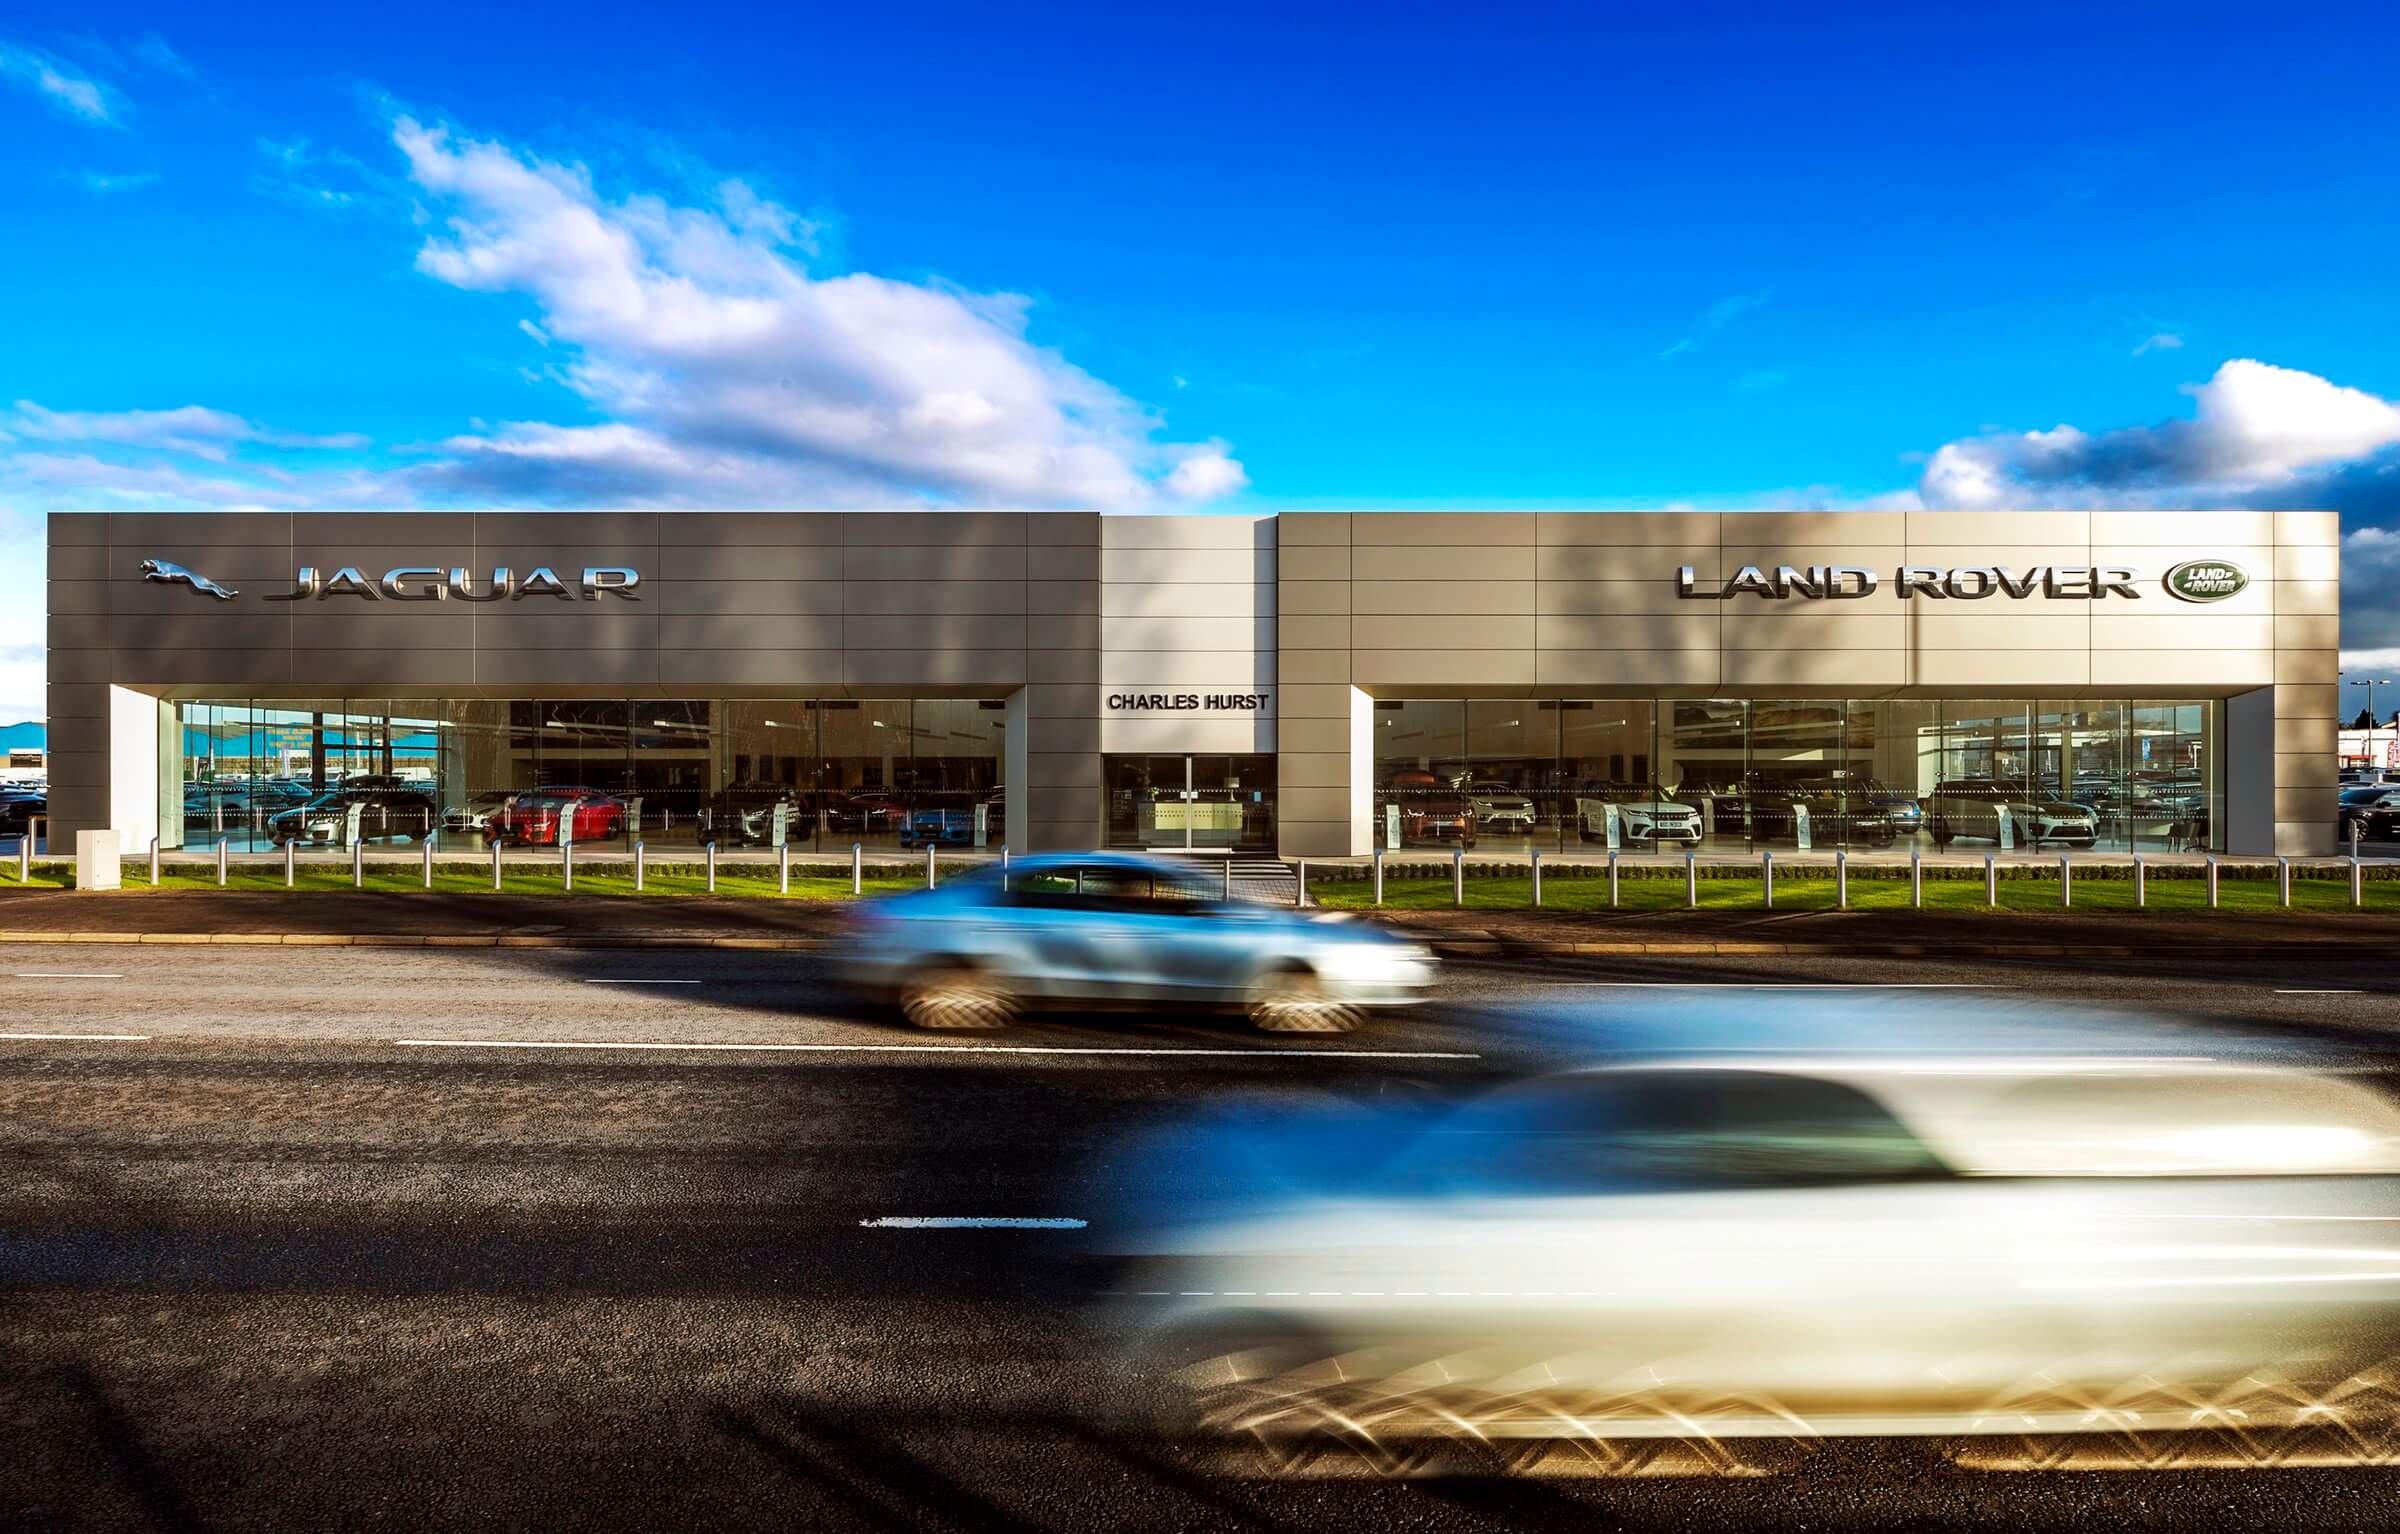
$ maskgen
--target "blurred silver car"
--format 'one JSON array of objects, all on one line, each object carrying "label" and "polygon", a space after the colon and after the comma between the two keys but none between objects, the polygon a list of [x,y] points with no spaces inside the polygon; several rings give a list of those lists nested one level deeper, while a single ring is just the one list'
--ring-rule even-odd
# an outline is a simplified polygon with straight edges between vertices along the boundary
[{"label": "blurred silver car", "polygon": [[[2205,1059],[1919,1057],[1890,1059],[1692,1058],[1578,1071],[1523,1082],[1384,1139],[1351,1120],[1319,1132],[1241,1130],[1239,1150],[1188,1142],[1174,1153],[1220,1188],[1249,1156],[1271,1189],[1246,1205],[1207,1204],[1179,1223],[1132,1223],[1118,1250],[1135,1254],[1116,1290],[1146,1357],[1176,1371],[1204,1425],[1250,1435],[1618,1441],[1885,1435],[2142,1435],[2214,1428],[2389,1432],[2396,1401],[2381,1383],[2400,1322],[2400,1113],[2378,1093],[2340,1076]],[[1291,1168],[1338,1167],[1312,1187]]]},{"label": "blurred silver car", "polygon": [[1357,922],[1223,899],[1222,875],[1138,854],[1039,855],[954,878],[935,889],[878,900],[861,910],[843,962],[849,981],[873,996],[894,1000],[911,1023],[928,1028],[986,1028],[1006,1025],[1028,1005],[1138,1003],[1241,1008],[1262,1030],[1337,1033],[1356,1028],[1371,1009],[1406,1005],[1422,999],[1436,976],[1431,951]]}]

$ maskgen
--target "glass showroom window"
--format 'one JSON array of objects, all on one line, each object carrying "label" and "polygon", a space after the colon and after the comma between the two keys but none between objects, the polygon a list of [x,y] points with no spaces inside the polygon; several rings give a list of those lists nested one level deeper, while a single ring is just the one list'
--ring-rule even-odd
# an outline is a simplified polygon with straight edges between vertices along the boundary
[{"label": "glass showroom window", "polygon": [[1465,705],[1462,700],[1377,700],[1374,706],[1375,841],[1389,850],[1476,845],[1477,833],[1466,795],[1457,784],[1466,774]]},{"label": "glass showroom window", "polygon": [[812,849],[816,844],[815,779],[818,713],[812,700],[733,700],[722,705],[723,784],[710,811],[711,830],[721,846],[771,847],[780,844]]},{"label": "glass showroom window", "polygon": [[1675,802],[1699,807],[1704,849],[1712,851],[1742,851],[1748,847],[1745,813],[1738,800],[1748,760],[1748,705],[1738,699],[1688,699],[1660,703],[1659,778],[1663,793]]},{"label": "glass showroom window", "polygon": [[840,847],[856,841],[872,849],[896,849],[906,809],[901,781],[910,763],[909,699],[825,700],[820,705],[819,811],[827,845]]},{"label": "glass showroom window", "polygon": [[1486,849],[1523,852],[1534,846],[1556,847],[1559,823],[1556,813],[1545,813],[1544,800],[1554,809],[1557,802],[1554,784],[1558,752],[1558,709],[1529,700],[1470,700],[1465,703],[1466,757],[1451,781],[1464,796],[1478,844]]},{"label": "glass showroom window", "polygon": [[910,758],[904,773],[906,808],[899,836],[903,847],[997,847],[1004,839],[1004,810],[1001,798],[1001,765],[1004,760],[1005,704],[997,700],[953,699],[916,699],[910,705]]},{"label": "glass showroom window", "polygon": [[627,842],[662,825],[668,839],[692,839],[689,815],[677,825],[671,805],[663,812],[645,808],[631,784],[629,762],[631,709],[624,699],[603,700],[542,701],[528,706],[539,726],[532,731],[534,786],[519,791],[502,811],[502,839],[516,845],[555,846],[563,833],[582,843]]},{"label": "glass showroom window", "polygon": [[1557,713],[1560,756],[1544,809],[1567,850],[1605,846],[1612,821],[1616,825],[1620,850],[1675,849],[1697,834],[1699,806],[1684,803],[1665,791],[1654,770],[1656,705],[1648,701],[1611,699],[1543,704]]},{"label": "glass showroom window", "polygon": [[1923,848],[1923,799],[1939,779],[1939,705],[1931,700],[1850,700],[1845,706],[1842,763],[1838,771],[1839,788],[1846,810],[1888,821],[1896,844],[1907,850]]},{"label": "glass showroom window", "polygon": [[715,713],[722,705],[703,700],[636,700],[631,703],[629,819],[639,825],[641,835],[668,845],[696,847],[714,838],[718,794]]}]

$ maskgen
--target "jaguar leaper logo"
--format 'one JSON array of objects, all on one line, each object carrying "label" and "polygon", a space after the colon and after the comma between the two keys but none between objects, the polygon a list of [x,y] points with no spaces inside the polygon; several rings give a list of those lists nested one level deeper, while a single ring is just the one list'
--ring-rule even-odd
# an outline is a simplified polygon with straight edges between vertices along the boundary
[{"label": "jaguar leaper logo", "polygon": [[144,581],[188,585],[195,591],[222,601],[232,601],[239,593],[175,563],[155,558],[149,558],[141,561],[140,572]]},{"label": "jaguar leaper logo", "polygon": [[2214,602],[2234,596],[2246,588],[2249,578],[2240,567],[2223,560],[2203,559],[2183,562],[2169,569],[2164,576],[2164,585],[2171,595],[2190,602]]}]

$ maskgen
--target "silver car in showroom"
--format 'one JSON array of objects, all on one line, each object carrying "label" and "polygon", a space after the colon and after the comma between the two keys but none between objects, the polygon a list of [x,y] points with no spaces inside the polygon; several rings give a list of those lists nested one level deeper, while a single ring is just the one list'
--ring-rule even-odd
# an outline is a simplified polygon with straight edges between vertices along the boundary
[{"label": "silver car in showroom", "polygon": [[911,1023],[931,1030],[1004,1027],[1030,1006],[1148,1005],[1241,1010],[1263,1031],[1347,1032],[1371,1011],[1419,1002],[1436,978],[1431,950],[1356,921],[1226,898],[1223,873],[1142,855],[1093,853],[1033,857],[955,877],[936,888],[875,901],[860,912],[843,963],[852,986],[896,1005]]}]

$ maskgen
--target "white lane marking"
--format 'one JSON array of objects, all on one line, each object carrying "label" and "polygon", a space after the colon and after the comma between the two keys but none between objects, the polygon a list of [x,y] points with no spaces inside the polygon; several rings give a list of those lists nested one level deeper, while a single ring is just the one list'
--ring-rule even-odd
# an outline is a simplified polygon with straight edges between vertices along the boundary
[{"label": "white lane marking", "polygon": [[859,1224],[865,1228],[914,1229],[1082,1229],[1088,1227],[1085,1220],[1073,1218],[887,1216],[860,1220]]},{"label": "white lane marking", "polygon": [[14,978],[103,979],[123,978],[122,973],[98,972],[14,972]]},{"label": "white lane marking", "polygon": [[2299,995],[2308,994],[2365,994],[2363,988],[2277,988],[2273,994]]},{"label": "white lane marking", "polygon": [[698,985],[706,983],[700,979],[626,978],[598,978],[583,980],[585,984],[604,985]]},{"label": "white lane marking", "polygon": [[59,1041],[147,1041],[152,1036],[142,1035],[120,1034],[18,1032],[0,1032],[0,1040]]},{"label": "white lane marking", "polygon": [[2014,989],[2018,987],[1985,983],[1893,982],[1662,982],[1581,981],[1561,983],[1587,988],[1718,989],[1767,990],[1874,989]]},{"label": "white lane marking", "polygon": [[442,1039],[401,1039],[392,1041],[398,1046],[439,1048],[698,1051],[930,1053],[1019,1054],[1023,1055],[1225,1057],[1281,1058],[1298,1056],[1368,1059],[1480,1060],[1481,1054],[1456,1052],[1319,1049],[1021,1046],[984,1045],[554,1041]]}]

